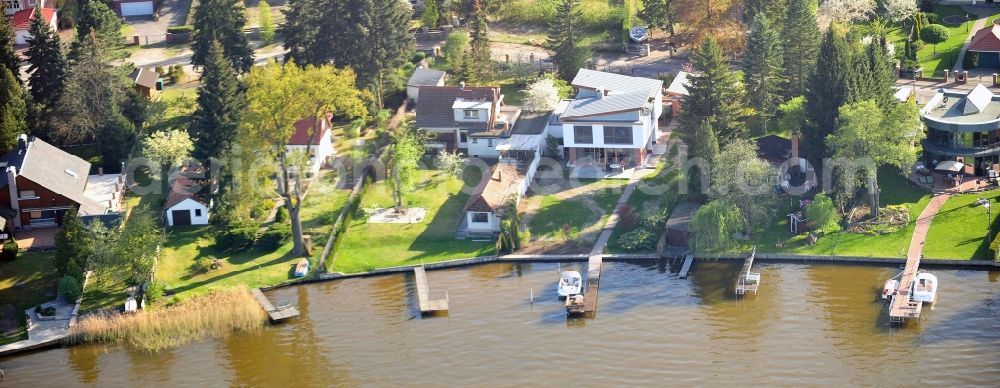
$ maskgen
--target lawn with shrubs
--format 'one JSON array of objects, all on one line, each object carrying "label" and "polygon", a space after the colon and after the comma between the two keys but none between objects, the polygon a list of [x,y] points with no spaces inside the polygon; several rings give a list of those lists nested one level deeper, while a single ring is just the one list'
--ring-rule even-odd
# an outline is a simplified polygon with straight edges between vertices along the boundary
[{"label": "lawn with shrubs", "polygon": [[0,345],[5,344],[26,338],[27,334],[24,317],[24,310],[48,301],[55,299],[59,277],[59,273],[56,268],[55,255],[49,251],[39,253],[20,253],[13,259],[0,255],[0,321],[10,322],[17,325],[11,329],[0,324]]}]

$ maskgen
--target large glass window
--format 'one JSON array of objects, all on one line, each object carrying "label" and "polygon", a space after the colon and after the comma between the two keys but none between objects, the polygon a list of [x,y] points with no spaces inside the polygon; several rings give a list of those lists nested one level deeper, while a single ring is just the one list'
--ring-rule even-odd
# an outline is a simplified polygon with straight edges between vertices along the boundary
[{"label": "large glass window", "polygon": [[604,126],[604,140],[605,144],[631,144],[633,139],[632,134],[632,127]]},{"label": "large glass window", "polygon": [[575,143],[580,144],[593,144],[593,130],[592,126],[574,126],[574,139]]}]

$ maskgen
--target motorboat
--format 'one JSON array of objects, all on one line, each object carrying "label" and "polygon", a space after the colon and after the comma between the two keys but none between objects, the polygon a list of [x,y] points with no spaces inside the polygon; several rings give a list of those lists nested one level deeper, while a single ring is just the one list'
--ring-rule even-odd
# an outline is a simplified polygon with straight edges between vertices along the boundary
[{"label": "motorboat", "polygon": [[630,37],[634,42],[639,43],[643,43],[648,39],[649,35],[649,31],[647,27],[632,27],[629,32]]},{"label": "motorboat", "polygon": [[303,277],[308,273],[310,265],[308,259],[304,258],[301,258],[295,267],[294,274],[295,277]]},{"label": "motorboat", "polygon": [[916,277],[913,282],[911,296],[911,300],[926,303],[934,303],[936,299],[936,293],[938,282],[936,276],[930,273],[921,271],[917,273]]},{"label": "motorboat", "polygon": [[899,281],[894,278],[887,280],[882,291],[882,295],[881,296],[883,300],[890,300],[897,291],[899,287]]},{"label": "motorboat", "polygon": [[558,288],[558,293],[559,297],[568,297],[574,295],[578,295],[582,293],[582,278],[579,272],[575,271],[562,271],[560,277]]},{"label": "motorboat", "polygon": [[574,316],[582,315],[585,311],[584,299],[584,295],[580,294],[569,296],[566,299],[565,304],[567,315]]}]

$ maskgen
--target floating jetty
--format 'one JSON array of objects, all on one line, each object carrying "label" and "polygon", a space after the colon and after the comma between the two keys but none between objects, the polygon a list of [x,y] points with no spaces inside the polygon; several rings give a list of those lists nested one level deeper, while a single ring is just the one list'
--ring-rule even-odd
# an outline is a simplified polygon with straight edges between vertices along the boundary
[{"label": "floating jetty", "polygon": [[598,300],[600,279],[603,257],[601,254],[590,255],[588,261],[587,281],[584,296],[584,313],[592,314],[596,312]]},{"label": "floating jetty", "polygon": [[449,299],[446,291],[444,299],[430,299],[429,292],[429,288],[425,270],[422,266],[413,268],[417,287],[417,291],[419,306],[421,313],[430,313],[449,310]]},{"label": "floating jetty", "polygon": [[275,307],[259,288],[251,288],[251,293],[260,305],[263,310],[268,314],[270,321],[275,323],[283,321],[290,318],[299,316],[300,314],[296,307],[291,305],[287,305]]},{"label": "floating jetty", "polygon": [[760,278],[760,273],[751,272],[756,252],[756,247],[754,247],[749,257],[744,260],[743,266],[736,281],[735,291],[738,296],[742,296],[751,291],[756,294],[759,286]]},{"label": "floating jetty", "polygon": [[920,259],[919,255],[908,258],[901,276],[898,288],[892,295],[889,311],[890,320],[894,323],[902,323],[906,318],[919,318],[922,308],[922,302],[912,300],[910,295],[913,283],[919,270]]}]

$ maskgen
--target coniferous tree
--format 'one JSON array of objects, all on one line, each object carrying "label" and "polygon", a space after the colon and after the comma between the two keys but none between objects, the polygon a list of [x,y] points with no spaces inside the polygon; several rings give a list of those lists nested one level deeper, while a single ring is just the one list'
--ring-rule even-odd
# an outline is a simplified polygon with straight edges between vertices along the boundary
[{"label": "coniferous tree", "polygon": [[[346,21],[348,15],[343,1],[329,2],[322,0],[289,0],[284,10],[286,22],[279,27],[284,43],[284,48],[289,51],[285,56],[286,61],[290,60],[300,65],[310,65],[317,66],[330,61],[337,47],[333,45],[332,40],[333,36],[322,34],[327,26],[347,31]],[[327,12],[318,12],[324,5],[330,7]]]},{"label": "coniferous tree", "polygon": [[125,59],[125,53],[120,50],[125,39],[121,31],[122,24],[120,18],[105,3],[98,1],[90,1],[81,7],[81,11],[75,22],[77,40],[73,44],[70,57],[75,58],[82,42],[90,35],[94,35],[101,52],[108,60]]},{"label": "coniferous tree", "polygon": [[866,100],[873,100],[883,111],[887,111],[897,102],[894,97],[894,90],[896,78],[894,67],[894,59],[889,54],[886,41],[883,36],[866,37],[863,52],[856,55],[855,66],[855,71],[851,74],[852,78],[851,87],[845,102],[850,103]]},{"label": "coniferous tree", "polygon": [[751,23],[755,20],[758,15],[763,15],[771,24],[778,25],[785,17],[787,12],[789,0],[746,0],[743,9],[744,12],[743,17],[746,22]]},{"label": "coniferous tree", "polygon": [[61,49],[60,37],[49,25],[45,23],[39,6],[28,30],[31,35],[27,42],[30,46],[27,51],[28,61],[30,65],[28,69],[30,90],[33,102],[44,107],[51,107],[59,98],[65,84],[68,70],[66,59]]},{"label": "coniferous tree", "polygon": [[818,62],[823,64],[823,71],[814,72],[809,81],[806,105],[806,110],[810,122],[803,132],[803,150],[815,166],[820,166],[823,158],[829,156],[824,142],[827,136],[835,130],[838,110],[848,100],[853,68],[853,51],[841,27],[837,25],[832,25],[825,35],[819,51]]},{"label": "coniferous tree", "polygon": [[785,97],[790,98],[805,94],[809,79],[816,67],[816,59],[820,36],[820,31],[816,21],[815,0],[789,0],[787,14],[784,20],[784,27],[781,35],[784,58],[784,65],[787,70],[788,81],[786,85]]},{"label": "coniferous tree", "polygon": [[783,102],[781,86],[784,82],[783,73],[783,57],[779,37],[765,15],[759,14],[754,19],[747,40],[746,54],[742,63],[746,87],[750,106],[755,109],[761,128],[766,134],[769,122],[775,117],[777,106]]},{"label": "coniferous tree", "polygon": [[[369,31],[362,50],[366,55],[353,62],[337,65],[354,69],[357,75],[359,87],[367,87],[375,93],[379,108],[383,107],[383,98],[386,94],[385,87],[394,70],[406,63],[411,57],[415,44],[415,37],[408,29],[409,22],[412,17],[412,9],[404,2],[399,1],[363,0],[373,4],[371,7],[372,13],[368,19],[372,21]],[[487,41],[487,56],[488,54],[488,39]]]},{"label": "coniferous tree", "polygon": [[579,46],[578,38],[579,30],[577,23],[582,17],[582,10],[579,0],[563,0],[556,6],[556,12],[559,16],[550,22],[548,33],[548,46],[554,51],[553,60],[559,77],[567,81],[572,79],[575,75],[586,63],[587,54],[585,49]]},{"label": "coniferous tree", "polygon": [[652,27],[658,28],[668,32],[672,38],[674,34],[673,24],[674,18],[670,0],[643,0],[643,8],[638,12],[638,16]]},{"label": "coniferous tree", "polygon": [[4,154],[14,148],[18,135],[28,132],[27,121],[27,105],[24,88],[10,70],[0,66],[0,154]]},{"label": "coniferous tree", "polygon": [[9,18],[0,18],[0,68],[6,68],[12,72],[20,85],[20,59],[15,52],[13,47],[14,43],[14,36],[12,27]]},{"label": "coniferous tree", "polygon": [[476,73],[475,78],[480,81],[484,81],[488,79],[492,70],[492,61],[490,55],[490,44],[488,34],[488,27],[486,19],[486,13],[479,0],[474,1],[473,19],[470,23],[470,47],[468,60],[472,63],[466,64]]},{"label": "coniferous tree", "polygon": [[236,2],[229,0],[202,0],[194,12],[194,40],[192,44],[193,54],[190,62],[197,66],[204,66],[207,60],[208,52],[213,41],[217,40],[221,43],[226,56],[230,61],[236,71],[242,73],[248,71],[253,64],[253,54],[243,30],[246,20],[244,12],[243,2]]},{"label": "coniferous tree", "polygon": [[694,73],[689,77],[688,94],[682,103],[683,109],[679,117],[679,129],[683,140],[688,141],[692,138],[686,135],[704,122],[714,131],[720,145],[724,146],[733,139],[746,135],[744,120],[748,112],[744,104],[746,100],[746,92],[737,72],[730,71],[728,63],[724,60],[721,48],[710,35],[704,42],[693,50],[691,57]]},{"label": "coniferous tree", "polygon": [[700,166],[694,166],[695,171],[687,171],[688,181],[688,186],[691,192],[699,194],[708,194],[705,191],[711,187],[711,179],[707,176],[702,176],[710,174],[711,165],[719,155],[720,151],[720,147],[714,131],[710,126],[707,119],[695,125],[685,141],[688,143],[689,157],[696,157],[704,159],[706,163]]},{"label": "coniferous tree", "polygon": [[207,61],[204,66],[202,83],[199,87],[197,100],[198,106],[192,117],[191,126],[191,137],[195,139],[195,147],[193,156],[199,160],[205,161],[211,158],[219,158],[225,150],[229,148],[239,126],[241,115],[246,103],[236,74],[228,60],[223,55],[223,50],[220,43],[215,41],[209,49]]}]

